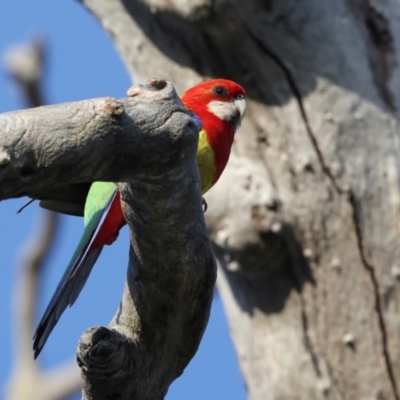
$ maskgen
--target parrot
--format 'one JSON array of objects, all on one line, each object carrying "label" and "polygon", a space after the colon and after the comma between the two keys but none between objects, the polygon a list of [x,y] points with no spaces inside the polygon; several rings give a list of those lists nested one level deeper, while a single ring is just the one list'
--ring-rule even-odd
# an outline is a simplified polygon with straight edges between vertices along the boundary
[{"label": "parrot", "polygon": [[[121,207],[119,190],[114,182],[95,182],[91,183],[75,184],[64,187],[45,190],[28,196],[41,201],[40,206],[57,212],[84,217],[84,231],[76,249],[36,330],[33,340],[34,359],[38,357],[49,336],[65,309],[74,304],[87,280],[92,269],[102,250],[103,246],[112,244],[117,238],[120,230],[126,223]],[[226,79],[212,79],[201,83],[187,90],[181,97],[182,104],[198,119],[200,129],[196,159],[200,176],[202,194],[206,193],[219,179],[228,161],[234,137],[246,112],[246,93],[241,85]]]}]

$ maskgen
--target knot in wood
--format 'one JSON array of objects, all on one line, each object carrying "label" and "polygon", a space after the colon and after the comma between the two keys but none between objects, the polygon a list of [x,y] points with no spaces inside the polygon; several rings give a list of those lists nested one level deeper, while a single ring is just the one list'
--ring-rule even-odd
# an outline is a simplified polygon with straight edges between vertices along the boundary
[{"label": "knot in wood", "polygon": [[102,104],[101,105],[101,110],[99,111],[105,112],[114,116],[120,116],[124,111],[124,107],[122,102],[117,100],[113,98],[106,98]]},{"label": "knot in wood", "polygon": [[126,356],[125,351],[124,340],[122,336],[116,332],[104,327],[92,327],[84,332],[78,346],[78,364],[80,368],[90,373],[101,374],[114,374],[122,369]]},{"label": "knot in wood", "polygon": [[166,80],[162,79],[154,78],[148,82],[148,86],[155,89],[160,90],[164,89],[165,88],[167,84]]}]

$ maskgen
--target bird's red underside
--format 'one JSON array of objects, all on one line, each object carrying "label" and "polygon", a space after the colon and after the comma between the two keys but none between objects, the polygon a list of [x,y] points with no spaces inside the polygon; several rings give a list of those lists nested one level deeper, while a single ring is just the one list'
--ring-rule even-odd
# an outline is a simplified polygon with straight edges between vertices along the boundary
[{"label": "bird's red underside", "polygon": [[104,245],[110,245],[118,238],[119,231],[126,222],[122,210],[120,200],[120,194],[118,191],[112,203],[105,219],[99,231],[90,248],[90,250],[94,250]]}]

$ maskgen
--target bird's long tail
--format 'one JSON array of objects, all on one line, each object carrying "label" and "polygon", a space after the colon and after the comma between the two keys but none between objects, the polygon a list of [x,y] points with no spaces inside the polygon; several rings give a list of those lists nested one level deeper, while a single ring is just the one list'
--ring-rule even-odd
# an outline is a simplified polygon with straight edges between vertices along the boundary
[{"label": "bird's long tail", "polygon": [[85,229],[85,231],[63,276],[42,318],[36,330],[33,340],[34,359],[36,359],[40,353],[49,336],[60,317],[66,308],[73,305],[80,293],[87,280],[94,265],[102,250],[103,246],[98,246],[95,242],[98,235],[102,228],[105,224],[111,207],[119,193],[116,191],[109,200],[105,208],[100,211],[91,220]]}]

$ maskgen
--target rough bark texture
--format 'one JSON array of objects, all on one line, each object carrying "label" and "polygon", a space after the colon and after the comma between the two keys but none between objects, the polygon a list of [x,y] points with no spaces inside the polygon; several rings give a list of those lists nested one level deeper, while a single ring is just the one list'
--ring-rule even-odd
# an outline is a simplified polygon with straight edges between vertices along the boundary
[{"label": "rough bark texture", "polygon": [[86,331],[80,341],[77,354],[83,380],[83,398],[88,399],[163,399],[171,382],[180,375],[196,351],[207,323],[216,275],[216,265],[207,233],[201,205],[199,176],[195,158],[198,139],[198,128],[178,98],[171,84],[154,79],[148,87],[137,87],[129,90],[130,98],[122,100],[100,99],[39,108],[0,115],[0,200],[45,187],[94,180],[132,182],[119,184],[124,212],[131,231],[132,245],[127,281],[121,305],[109,328],[95,327]]},{"label": "rough bark texture", "polygon": [[[156,180],[178,160],[185,160],[189,151],[193,150],[196,126],[189,113],[183,106],[171,85],[161,90],[138,87],[130,90],[131,98],[119,100],[108,98],[90,100],[5,113],[0,116],[0,125],[2,132],[0,146],[0,172],[1,186],[0,199],[21,195],[36,189],[78,182],[90,182],[95,180],[118,181],[130,181],[142,176]],[[182,134],[184,128],[191,132],[192,136]]]},{"label": "rough bark texture", "polygon": [[400,267],[400,192],[399,99],[400,4],[397,0],[249,1],[114,0],[82,0],[83,4],[95,15],[113,39],[133,77],[140,81],[152,76],[160,76],[172,80],[181,91],[206,76],[220,76],[234,79],[246,87],[249,99],[249,111],[235,144],[227,170],[208,198],[207,224],[220,264],[219,284],[250,399],[399,399],[400,387],[399,287]]}]

